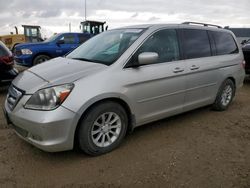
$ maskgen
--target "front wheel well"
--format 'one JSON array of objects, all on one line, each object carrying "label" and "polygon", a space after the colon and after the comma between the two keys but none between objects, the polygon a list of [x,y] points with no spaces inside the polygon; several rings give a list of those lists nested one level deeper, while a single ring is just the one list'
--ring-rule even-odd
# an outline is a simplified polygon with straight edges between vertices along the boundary
[{"label": "front wheel well", "polygon": [[86,112],[87,113],[93,108],[101,103],[109,101],[110,102],[114,102],[119,104],[125,109],[128,119],[128,128],[126,134],[132,132],[135,124],[135,119],[133,114],[132,113],[130,108],[127,103],[123,100],[119,98],[106,98],[101,100],[100,100],[96,102],[91,105],[84,111],[79,120],[77,126],[75,130],[74,137],[74,146],[77,145],[78,145],[78,133],[77,135],[80,125],[80,124],[82,120],[85,116]]},{"label": "front wheel well", "polygon": [[40,55],[45,55],[49,57],[49,58],[53,58],[52,57],[49,53],[43,52],[39,52],[41,53],[37,53],[32,59],[32,63],[34,63],[35,58],[39,56]]},{"label": "front wheel well", "polygon": [[21,43],[15,43],[12,47],[11,51],[14,52],[15,47],[19,44]]}]

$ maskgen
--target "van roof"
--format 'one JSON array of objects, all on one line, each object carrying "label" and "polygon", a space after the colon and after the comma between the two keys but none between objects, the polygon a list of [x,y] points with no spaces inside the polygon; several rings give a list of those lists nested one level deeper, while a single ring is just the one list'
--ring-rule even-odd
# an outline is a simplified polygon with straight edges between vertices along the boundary
[{"label": "van roof", "polygon": [[152,28],[153,29],[169,28],[185,28],[196,29],[200,29],[216,31],[224,31],[229,33],[233,33],[231,31],[215,25],[211,25],[206,26],[202,25],[196,25],[183,23],[181,24],[149,24],[135,25],[129,26],[118,28],[115,29],[146,29]]}]

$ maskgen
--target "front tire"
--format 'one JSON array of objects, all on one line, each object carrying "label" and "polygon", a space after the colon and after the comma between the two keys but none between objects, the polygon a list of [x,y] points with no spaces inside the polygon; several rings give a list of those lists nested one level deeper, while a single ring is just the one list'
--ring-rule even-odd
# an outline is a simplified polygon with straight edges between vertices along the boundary
[{"label": "front tire", "polygon": [[230,79],[228,79],[224,81],[220,88],[215,101],[213,105],[213,109],[217,111],[222,111],[226,110],[231,103],[235,95],[235,86],[234,82]]},{"label": "front tire", "polygon": [[85,115],[80,123],[80,127],[78,133],[78,140],[80,149],[86,153],[95,156],[110,152],[111,151],[118,147],[124,138],[126,134],[128,123],[128,118],[126,112],[123,107],[119,104],[114,102],[109,101],[107,102],[103,102],[93,106]]},{"label": "front tire", "polygon": [[36,57],[35,58],[33,61],[33,66],[37,65],[49,60],[50,59],[51,59],[49,56],[45,55],[39,55]]}]

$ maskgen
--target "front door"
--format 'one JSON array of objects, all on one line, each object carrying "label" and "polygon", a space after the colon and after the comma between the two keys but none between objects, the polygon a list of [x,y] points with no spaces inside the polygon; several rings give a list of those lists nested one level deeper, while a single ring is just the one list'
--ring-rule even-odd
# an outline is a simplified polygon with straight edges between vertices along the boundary
[{"label": "front door", "polygon": [[60,41],[57,45],[57,47],[56,51],[58,56],[62,56],[66,54],[75,49],[79,45],[77,40],[76,39],[75,34],[66,34],[62,36],[59,40]]},{"label": "front door", "polygon": [[[135,106],[134,110],[136,118],[137,124],[141,124],[182,112],[184,102],[186,77],[185,74],[185,65],[184,61],[180,60],[179,46],[177,38],[177,33],[175,29],[165,29],[155,33],[147,39],[145,43],[140,47],[130,60],[121,76],[126,80],[126,86],[125,84],[127,94]],[[142,65],[136,68],[131,66],[133,62],[138,60],[138,55],[144,52],[154,52],[158,54],[159,58],[157,62],[153,64]]]}]

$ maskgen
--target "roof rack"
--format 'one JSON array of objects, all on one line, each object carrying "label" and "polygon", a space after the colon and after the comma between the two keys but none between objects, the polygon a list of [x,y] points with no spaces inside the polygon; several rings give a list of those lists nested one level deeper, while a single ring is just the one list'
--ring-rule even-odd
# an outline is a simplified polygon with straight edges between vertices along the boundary
[{"label": "roof rack", "polygon": [[217,25],[204,23],[196,22],[184,22],[181,24],[186,24],[190,25],[191,24],[198,25],[202,25],[206,27],[210,26],[219,28],[223,28],[222,27]]}]

